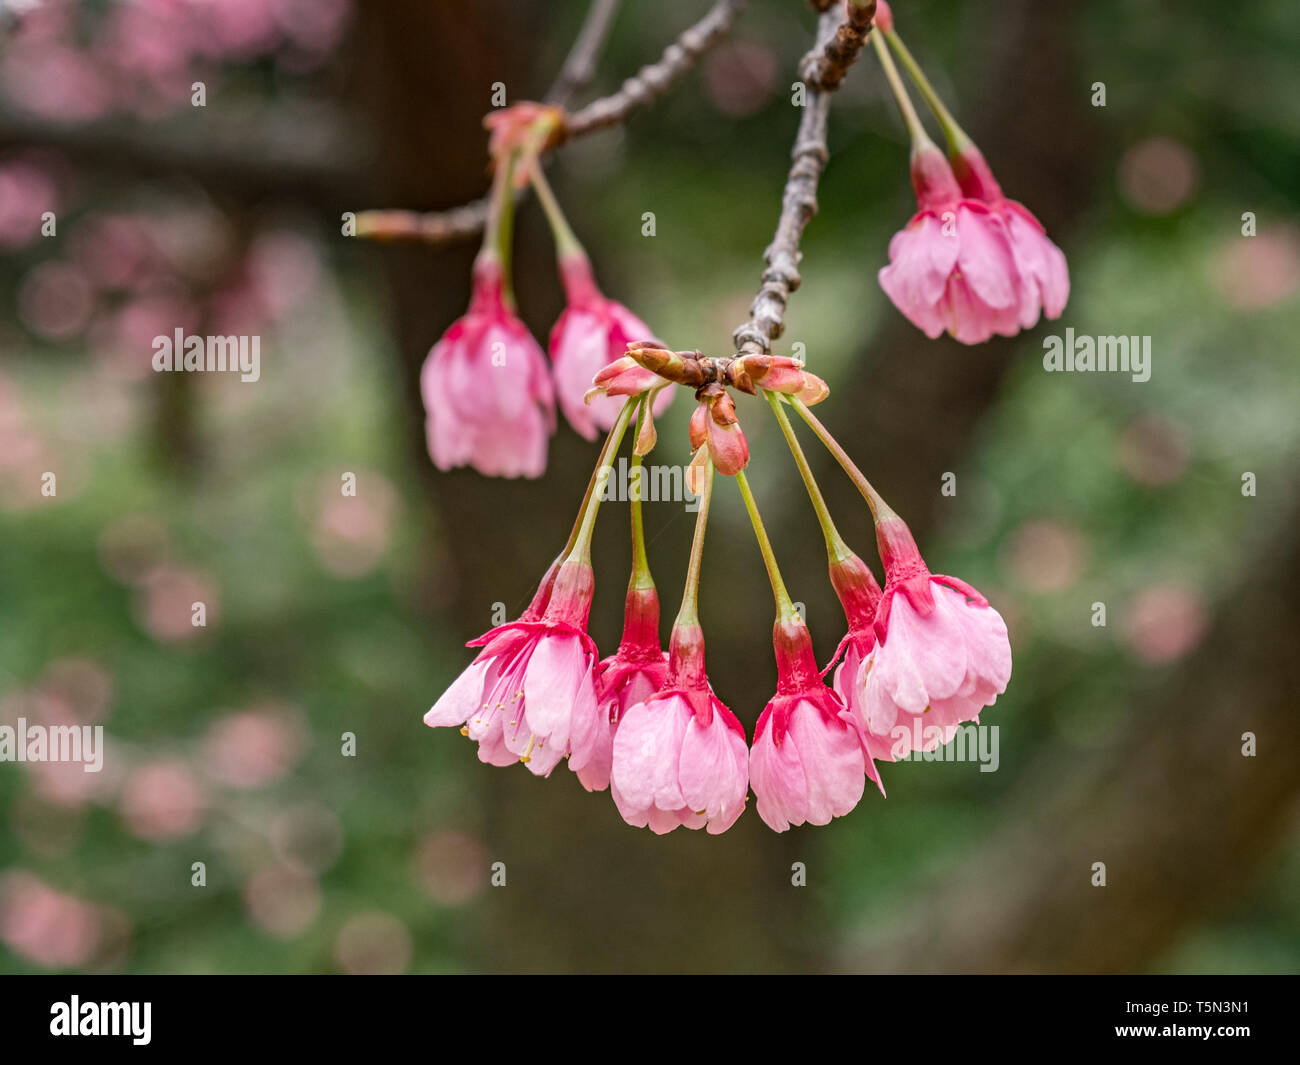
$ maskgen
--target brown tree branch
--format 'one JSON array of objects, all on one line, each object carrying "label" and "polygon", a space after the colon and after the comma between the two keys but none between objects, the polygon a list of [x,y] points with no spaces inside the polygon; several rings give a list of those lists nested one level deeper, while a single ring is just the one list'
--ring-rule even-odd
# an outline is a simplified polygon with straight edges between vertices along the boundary
[{"label": "brown tree branch", "polygon": [[845,17],[831,37],[820,48],[816,48],[805,57],[800,67],[801,78],[809,86],[823,92],[836,90],[863,47],[872,28],[876,7],[875,0],[848,0]]},{"label": "brown tree branch", "polygon": [[820,16],[816,44],[801,63],[801,70],[813,69],[824,89],[807,83],[807,97],[792,152],[792,163],[782,197],[782,208],[774,237],[764,254],[766,266],[758,293],[751,304],[749,318],[734,331],[733,340],[738,354],[768,354],[771,342],[784,332],[784,313],[791,293],[799,287],[801,280],[798,268],[802,233],[817,210],[817,189],[829,156],[827,140],[828,113],[831,95],[860,51],[870,27],[875,8],[874,0],[862,6],[851,2],[845,19],[830,9]]},{"label": "brown tree branch", "polygon": [[[577,137],[626,122],[633,112],[655,101],[694,66],[701,55],[719,42],[747,6],[749,0],[717,0],[713,7],[666,48],[658,60],[641,68],[614,93],[596,100],[567,118],[552,148]],[[434,244],[445,244],[474,237],[481,233],[487,217],[488,202],[485,197],[445,211],[425,213],[401,210],[366,211],[358,214],[358,235],[381,240],[410,240]],[[595,0],[565,67],[573,60],[602,2]],[[555,87],[546,96],[551,103],[563,103],[554,97]],[[563,69],[556,84],[567,78]],[[521,196],[528,194],[526,188],[519,191]]]},{"label": "brown tree branch", "polygon": [[597,100],[567,118],[562,133],[565,140],[625,122],[632,112],[653,102],[665,93],[674,83],[691,70],[702,55],[722,39],[748,4],[748,0],[719,0],[702,19],[687,29],[665,49],[659,60],[643,67],[634,75],[626,80],[617,92]]}]

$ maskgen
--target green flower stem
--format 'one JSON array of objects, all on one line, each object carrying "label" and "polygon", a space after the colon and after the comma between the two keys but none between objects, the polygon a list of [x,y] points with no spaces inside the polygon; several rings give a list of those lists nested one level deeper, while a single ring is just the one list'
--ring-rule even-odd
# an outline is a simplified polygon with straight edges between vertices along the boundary
[{"label": "green flower stem", "polygon": [[781,400],[776,393],[767,391],[766,396],[780,425],[783,434],[801,475],[823,533],[829,561],[832,565],[850,558],[853,554],[841,537],[834,523],[805,454],[794,432]]},{"label": "green flower stem", "polygon": [[816,416],[809,411],[805,404],[796,398],[790,401],[801,416],[831,453],[865,499],[876,523],[897,516],[865,477],[861,471]]},{"label": "green flower stem", "polygon": [[884,35],[887,42],[891,46],[938,121],[952,150],[958,151],[972,144],[971,140],[959,125],[939,96],[915,59],[896,32],[892,31]]},{"label": "green flower stem", "polygon": [[913,147],[932,145],[933,142],[926,131],[912,103],[891,56],[880,34],[872,33],[871,39],[880,62],[897,102],[905,124],[913,143]]},{"label": "green flower stem", "polygon": [[501,263],[503,279],[503,296],[507,305],[513,309],[514,297],[511,266],[515,200],[512,179],[516,163],[516,155],[512,153],[504,159],[498,160],[490,193],[489,205],[480,257],[494,257]]},{"label": "green flower stem", "polygon": [[627,400],[607,438],[585,494],[578,518],[563,553],[566,561],[589,562],[591,541],[594,530],[596,517],[612,468],[612,458],[619,448],[628,426],[631,414],[639,402],[638,396]]},{"label": "green flower stem", "polygon": [[711,459],[706,459],[704,470],[704,485],[698,496],[699,502],[684,592],[681,604],[674,627],[686,627],[698,625],[698,593],[704,543],[714,477],[714,469]]},{"label": "green flower stem", "polygon": [[781,576],[770,541],[768,537],[744,472],[743,469],[736,474],[735,478],[751,521],[772,589],[776,606],[778,621],[787,621],[797,616]]},{"label": "green flower stem", "polygon": [[[654,582],[649,568],[643,527],[642,500],[644,489],[642,473],[644,457],[634,452],[632,459],[632,471],[629,480],[633,487],[630,503],[633,556],[633,569],[629,587],[648,590],[654,588]],[[640,399],[635,438],[639,439],[643,424],[650,415],[651,392],[646,392]]]},{"label": "green flower stem", "polygon": [[579,256],[585,257],[585,250],[572,231],[546,178],[540,160],[534,159],[530,168],[530,178],[539,201],[545,213],[556,243],[557,257]]}]

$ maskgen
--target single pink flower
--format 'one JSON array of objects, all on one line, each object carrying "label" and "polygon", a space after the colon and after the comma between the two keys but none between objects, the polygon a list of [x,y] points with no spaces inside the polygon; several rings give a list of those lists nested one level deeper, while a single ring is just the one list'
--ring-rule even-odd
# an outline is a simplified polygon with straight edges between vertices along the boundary
[{"label": "single pink flower", "polygon": [[777,622],[773,632],[778,671],[777,693],[758,718],[750,760],[750,776],[760,818],[777,833],[805,823],[822,825],[853,810],[862,797],[868,776],[884,792],[858,725],[837,694],[825,685],[818,671],[806,626],[796,618],[794,622]]},{"label": "single pink flower", "polygon": [[904,229],[895,234],[889,245],[890,264],[879,271],[879,283],[898,309],[932,339],[946,331],[965,344],[981,343],[996,334],[1009,336],[1019,332],[1023,285],[1003,218],[982,201],[963,197],[949,163],[938,148],[929,143],[913,150],[912,177],[920,208]]},{"label": "single pink flower", "polygon": [[952,155],[953,168],[963,194],[969,198],[983,202],[1003,221],[1022,282],[1020,325],[1027,329],[1036,324],[1041,313],[1051,320],[1059,317],[1068,299],[1070,285],[1068,267],[1064,253],[1046,234],[1045,228],[1029,210],[1017,201],[1008,200],[979,149],[969,143]]},{"label": "single pink flower", "polygon": [[689,439],[692,449],[696,451],[707,444],[709,455],[718,471],[725,475],[733,476],[748,465],[749,451],[746,438],[740,428],[733,401],[723,386],[715,382],[700,389],[701,400],[689,422]]},{"label": "single pink flower", "polygon": [[717,834],[729,828],[744,810],[748,788],[748,757],[743,726],[712,692],[705,674],[703,636],[697,625],[674,627],[667,678],[663,688],[652,697],[627,709],[614,736],[611,771],[611,792],[621,815],[629,824],[663,834],[681,826]]},{"label": "single pink flower", "polygon": [[668,673],[668,656],[662,649],[659,633],[659,603],[655,588],[639,588],[634,586],[628,591],[622,640],[616,654],[605,659],[599,666],[597,679],[598,717],[597,727],[591,731],[588,742],[574,745],[569,764],[587,791],[602,791],[609,786],[614,737],[620,721],[630,708],[649,699],[663,687]]},{"label": "single pink flower", "polygon": [[545,471],[548,438],[555,425],[553,388],[542,349],[506,303],[500,262],[493,256],[480,256],[474,266],[472,298],[467,313],[450,327],[430,352],[421,373],[421,390],[427,414],[427,433],[431,457],[441,471],[468,464],[487,476],[538,477]]},{"label": "single pink flower", "polygon": [[[575,431],[589,440],[597,438],[597,430],[610,430],[618,417],[624,403],[607,392],[588,397],[594,378],[608,365],[624,357],[629,343],[655,340],[649,327],[621,304],[605,297],[596,286],[588,258],[580,253],[572,253],[560,258],[559,265],[568,303],[550,333],[550,353],[559,405]],[[654,403],[654,414],[659,415],[672,399],[673,390],[663,389]],[[655,378],[650,385],[663,383]]]},{"label": "single pink flower", "polygon": [[591,567],[586,563],[568,562],[549,571],[530,606],[518,620],[497,627],[468,644],[483,650],[427,713],[423,721],[430,726],[462,726],[462,733],[479,743],[479,759],[485,763],[504,766],[520,760],[537,776],[547,776],[572,748],[585,749],[598,722],[596,682],[597,649],[586,630],[594,583]]},{"label": "single pink flower", "polygon": [[874,623],[876,646],[853,680],[858,689],[855,700],[868,741],[878,757],[888,760],[905,757],[914,749],[929,751],[947,742],[963,722],[978,721],[980,712],[1006,690],[1011,672],[1011,653],[1005,621],[978,591],[956,578],[930,574],[906,525],[894,515],[879,522],[876,531],[886,571],[886,583]]}]

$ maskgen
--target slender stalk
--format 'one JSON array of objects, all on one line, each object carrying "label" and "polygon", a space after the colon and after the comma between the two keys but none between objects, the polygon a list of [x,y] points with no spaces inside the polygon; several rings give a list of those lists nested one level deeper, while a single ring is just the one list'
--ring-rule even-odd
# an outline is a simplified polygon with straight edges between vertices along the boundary
[{"label": "slender stalk", "polygon": [[896,515],[870,483],[862,472],[816,416],[812,414],[801,400],[794,398],[790,401],[800,415],[831,453],[864,497],[876,523]]},{"label": "slender stalk", "polygon": [[823,533],[829,561],[832,564],[851,558],[853,553],[845,543],[837,530],[805,454],[796,436],[780,399],[776,393],[768,391],[766,395],[780,425],[783,434],[801,475]]},{"label": "slender stalk", "polygon": [[[633,570],[629,585],[634,588],[654,589],[654,582],[649,569],[643,526],[642,499],[644,488],[642,476],[643,456],[634,451],[632,462],[632,471],[629,476],[630,483],[633,487],[631,492],[630,507],[633,553]],[[647,392],[641,397],[635,435],[638,440],[645,419],[650,416],[651,393]]]},{"label": "slender stalk", "polygon": [[789,619],[796,614],[780,573],[771,544],[743,470],[740,470],[735,476],[761,552],[773,593],[779,621]]},{"label": "slender stalk", "polygon": [[674,627],[686,627],[698,624],[698,592],[704,543],[713,485],[714,469],[711,459],[706,459],[704,470],[704,485],[698,497],[699,502],[685,586],[681,604]]},{"label": "slender stalk", "polygon": [[872,43],[897,102],[914,147],[933,143],[925,129],[912,103],[891,56],[884,42],[879,34],[872,34]]},{"label": "slender stalk", "polygon": [[516,158],[513,153],[497,164],[489,200],[489,209],[480,256],[495,256],[501,264],[503,277],[503,296],[507,306],[514,307],[513,285],[510,266],[512,253],[513,223],[515,200],[512,179]]},{"label": "slender stalk", "polygon": [[590,562],[590,546],[596,518],[612,468],[612,457],[618,450],[624,436],[633,410],[639,401],[634,396],[626,402],[608,436],[588,486],[578,517],[563,554],[567,561]]},{"label": "slender stalk", "polygon": [[958,148],[970,144],[970,139],[962,129],[935,90],[915,59],[896,32],[892,31],[884,35],[888,43],[897,54],[904,67],[934,114],[951,146]]},{"label": "slender stalk", "polygon": [[556,243],[557,256],[585,255],[584,249],[569,225],[546,177],[539,159],[535,159],[530,169],[530,179],[539,201],[546,215]]}]

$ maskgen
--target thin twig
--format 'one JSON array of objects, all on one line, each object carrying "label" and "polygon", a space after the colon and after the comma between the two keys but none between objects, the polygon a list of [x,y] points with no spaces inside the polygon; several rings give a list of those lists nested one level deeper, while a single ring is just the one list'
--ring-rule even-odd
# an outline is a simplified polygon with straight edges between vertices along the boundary
[{"label": "thin twig", "polygon": [[719,0],[702,19],[687,29],[665,49],[659,60],[643,67],[634,75],[626,80],[617,92],[594,101],[566,119],[562,135],[566,139],[625,122],[632,112],[651,103],[665,93],[671,85],[692,69],[701,55],[722,39],[748,4],[748,0]]},{"label": "thin twig", "polygon": [[[571,139],[625,122],[633,112],[657,99],[675,82],[691,70],[701,55],[721,40],[747,6],[749,0],[717,0],[711,9],[664,50],[659,60],[640,69],[613,94],[598,99],[567,118],[552,147]],[[358,215],[358,235],[381,240],[410,240],[438,244],[473,238],[483,231],[489,203],[485,197],[446,211],[426,213],[400,210],[365,211]],[[564,67],[568,67],[577,52],[594,69],[596,54],[603,42],[591,28],[605,12],[606,0],[594,0]],[[548,102],[562,103],[554,97],[557,85],[568,76],[563,69],[547,97]],[[591,31],[589,48],[582,40]],[[519,195],[527,195],[527,187]]]},{"label": "thin twig", "polygon": [[545,102],[562,107],[594,78],[598,60],[618,12],[622,0],[593,0],[577,36],[555,80],[546,95]]},{"label": "thin twig", "polygon": [[[836,52],[843,68],[823,92],[809,84],[792,154],[792,161],[782,198],[782,208],[773,240],[764,253],[765,266],[759,291],[751,304],[749,317],[732,335],[737,354],[769,354],[771,342],[784,332],[784,314],[790,295],[802,282],[798,268],[801,257],[800,244],[805,227],[817,211],[817,189],[828,159],[827,124],[831,95],[862,47],[860,42],[852,51]],[[857,25],[856,4],[850,3],[847,18],[842,22],[839,12],[828,10],[820,16],[815,46],[803,64],[830,56],[844,26]],[[874,2],[868,6],[874,15]]]}]

